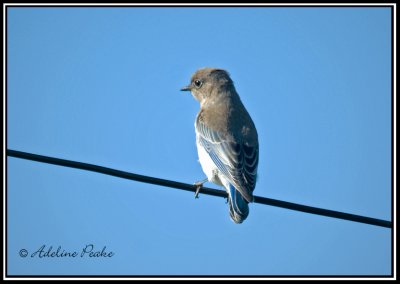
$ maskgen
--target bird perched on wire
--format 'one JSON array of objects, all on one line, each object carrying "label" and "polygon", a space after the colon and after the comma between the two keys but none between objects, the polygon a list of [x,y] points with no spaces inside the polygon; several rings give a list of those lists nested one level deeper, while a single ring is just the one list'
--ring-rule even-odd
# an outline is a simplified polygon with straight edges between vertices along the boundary
[{"label": "bird perched on wire", "polygon": [[208,178],[197,183],[196,198],[203,184],[207,181],[224,186],[228,194],[229,213],[232,220],[236,223],[242,223],[247,217],[249,213],[248,203],[253,202],[253,192],[256,182],[259,152],[258,135],[254,124],[249,114],[241,101],[228,72],[222,69],[212,68],[204,68],[196,71],[193,75],[189,85],[180,90],[185,91],[190,91],[196,100],[200,101],[200,109],[195,121],[196,142],[200,165]]}]

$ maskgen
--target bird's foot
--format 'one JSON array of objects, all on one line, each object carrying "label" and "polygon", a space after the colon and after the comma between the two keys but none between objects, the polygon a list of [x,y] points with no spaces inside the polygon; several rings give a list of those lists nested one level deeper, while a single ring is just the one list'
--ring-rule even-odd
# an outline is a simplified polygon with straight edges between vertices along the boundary
[{"label": "bird's foot", "polygon": [[198,193],[199,195],[200,190],[203,186],[204,183],[208,181],[208,178],[205,179],[201,181],[195,182],[194,184],[196,187],[195,198],[198,198]]}]

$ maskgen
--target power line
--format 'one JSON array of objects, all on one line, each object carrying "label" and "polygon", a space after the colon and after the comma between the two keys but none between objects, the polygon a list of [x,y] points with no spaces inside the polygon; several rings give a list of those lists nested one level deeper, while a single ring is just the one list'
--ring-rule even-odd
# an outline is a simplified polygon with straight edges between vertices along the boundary
[{"label": "power line", "polygon": [[[191,184],[184,183],[163,179],[131,173],[114,169],[91,164],[45,156],[30,153],[7,149],[7,156],[35,161],[62,166],[91,171],[113,176],[141,182],[174,188],[194,192],[196,192],[196,186]],[[256,203],[284,208],[297,211],[329,217],[336,218],[388,228],[393,228],[392,222],[384,220],[357,215],[331,210],[308,206],[284,201],[258,196],[254,196],[254,203]],[[224,191],[206,187],[201,187],[201,193],[204,194],[228,198],[227,193]]]}]

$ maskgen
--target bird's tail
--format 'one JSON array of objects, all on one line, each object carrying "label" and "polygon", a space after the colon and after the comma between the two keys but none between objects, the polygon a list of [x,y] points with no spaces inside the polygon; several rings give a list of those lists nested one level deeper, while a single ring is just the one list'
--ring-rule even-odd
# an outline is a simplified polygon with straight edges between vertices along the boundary
[{"label": "bird's tail", "polygon": [[248,203],[240,193],[230,184],[229,185],[229,198],[228,196],[229,210],[230,216],[232,220],[233,221],[238,224],[243,222],[247,217],[249,213],[249,208]]}]

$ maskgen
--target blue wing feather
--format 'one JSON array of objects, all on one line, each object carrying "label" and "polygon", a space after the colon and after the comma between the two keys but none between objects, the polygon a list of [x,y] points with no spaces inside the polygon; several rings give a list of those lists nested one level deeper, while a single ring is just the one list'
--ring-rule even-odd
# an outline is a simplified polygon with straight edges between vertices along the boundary
[{"label": "blue wing feather", "polygon": [[255,187],[258,162],[258,146],[249,146],[243,141],[234,141],[234,139],[230,137],[224,137],[217,132],[211,129],[198,119],[196,121],[196,128],[199,141],[219,170],[232,185],[244,196],[247,201],[252,202],[252,193]]}]

